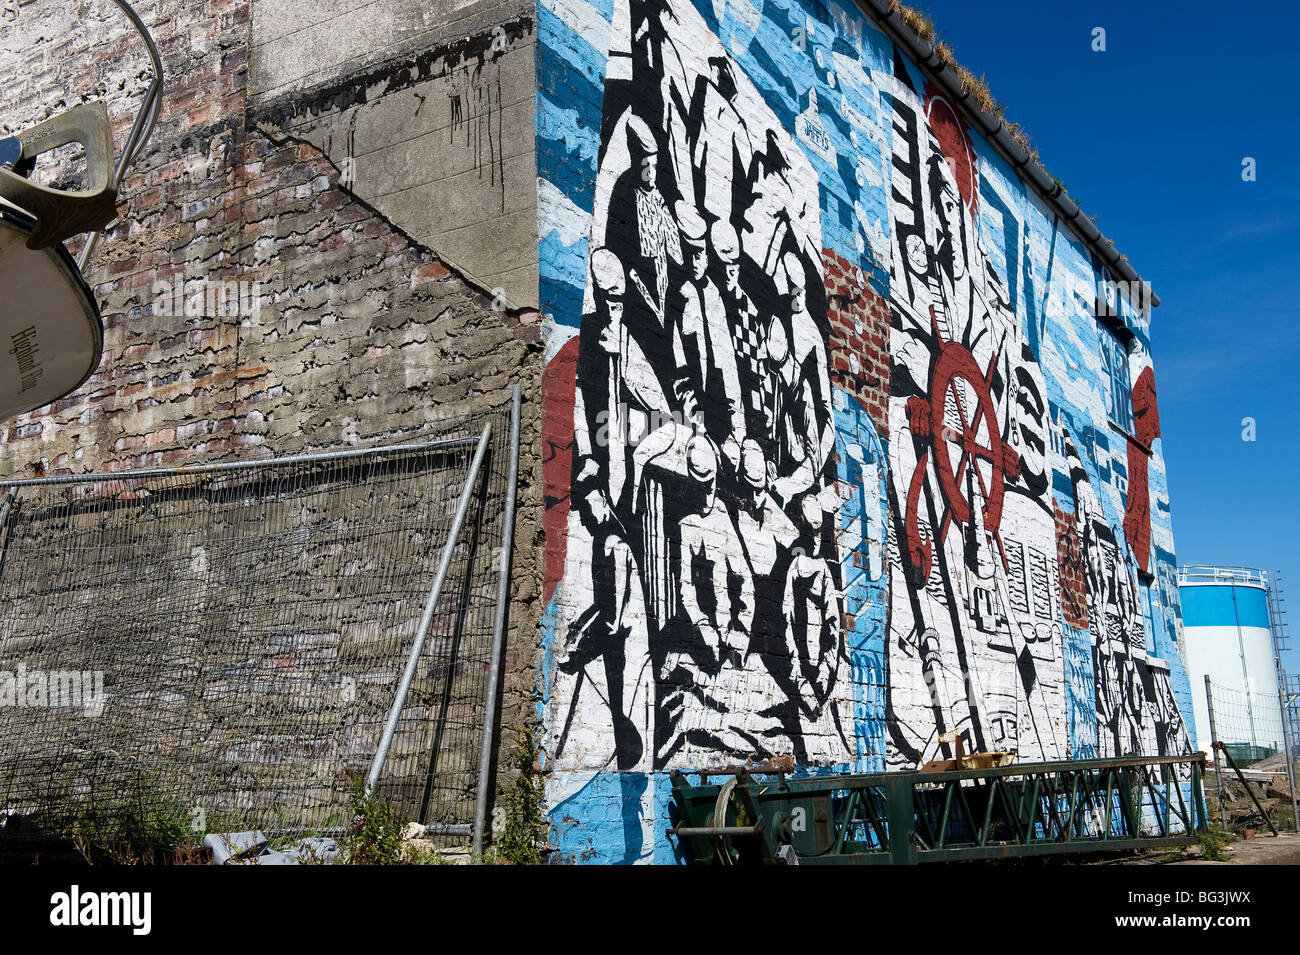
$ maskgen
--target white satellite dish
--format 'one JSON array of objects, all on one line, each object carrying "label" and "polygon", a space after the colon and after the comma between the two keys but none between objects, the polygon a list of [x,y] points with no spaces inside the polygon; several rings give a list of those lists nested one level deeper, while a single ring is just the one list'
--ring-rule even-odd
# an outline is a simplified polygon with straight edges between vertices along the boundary
[{"label": "white satellite dish", "polygon": [[43,406],[77,390],[97,368],[102,354],[103,330],[98,307],[74,260],[60,242],[36,251],[26,247],[37,221],[20,210],[0,204],[0,369],[0,421]]},{"label": "white satellite dish", "polygon": [[[81,272],[92,253],[100,230],[116,217],[116,189],[122,174],[150,134],[160,108],[162,65],[150,34],[125,0],[114,0],[140,32],[152,61],[154,76],[115,168],[108,115],[102,102],[79,104],[9,138],[0,139],[0,420],[40,408],[75,391],[93,374],[102,356],[103,328],[98,308]],[[69,190],[47,187],[29,178],[38,156],[74,142],[83,146],[86,168],[82,189]],[[62,244],[67,238],[89,232],[77,262]]]}]

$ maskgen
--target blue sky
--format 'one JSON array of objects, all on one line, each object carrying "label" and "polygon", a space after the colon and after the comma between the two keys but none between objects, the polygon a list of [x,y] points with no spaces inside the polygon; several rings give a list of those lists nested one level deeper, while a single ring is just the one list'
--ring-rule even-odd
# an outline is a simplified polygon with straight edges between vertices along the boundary
[{"label": "blue sky", "polygon": [[[1291,613],[1300,625],[1300,515],[1295,486],[1300,457],[1296,390],[1300,367],[1300,128],[1294,97],[1293,37],[1300,35],[1300,6],[1278,3],[1046,3],[1023,0],[925,0],[912,4],[931,14],[940,36],[1006,107],[1006,116],[1026,127],[1043,161],[1163,300],[1152,320],[1153,355],[1179,562],[1243,565],[1280,570]],[[1290,672],[1300,672],[1299,631],[1286,661]],[[1243,158],[1256,159],[1257,181],[1242,181]],[[1106,52],[1092,51],[1093,28],[1106,29]],[[1255,419],[1256,441],[1243,441],[1244,418]]]}]

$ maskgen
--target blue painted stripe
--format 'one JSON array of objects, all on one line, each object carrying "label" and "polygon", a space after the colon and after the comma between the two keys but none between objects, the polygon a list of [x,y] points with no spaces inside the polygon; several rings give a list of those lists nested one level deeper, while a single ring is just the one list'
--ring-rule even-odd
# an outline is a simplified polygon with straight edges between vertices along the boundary
[{"label": "blue painted stripe", "polygon": [[540,300],[542,311],[551,315],[557,324],[575,327],[580,326],[583,295],[583,291],[565,282],[543,275],[539,283]]},{"label": "blue painted stripe", "polygon": [[[555,61],[563,62],[571,72],[598,88],[603,84],[606,59],[606,51],[598,51],[577,33],[570,29],[547,7],[539,5],[537,9],[539,79],[543,62],[547,63],[549,69],[554,70]],[[553,91],[565,88],[561,86],[544,87]]]},{"label": "blue painted stripe", "polygon": [[1269,628],[1269,620],[1266,593],[1260,588],[1226,585],[1180,586],[1180,596],[1185,626],[1235,626]]},{"label": "blue painted stripe", "polygon": [[537,103],[538,137],[536,143],[538,176],[552,182],[575,206],[587,212],[592,212],[595,184],[595,164],[598,147],[598,132],[582,125],[575,111],[562,109],[539,95]]}]

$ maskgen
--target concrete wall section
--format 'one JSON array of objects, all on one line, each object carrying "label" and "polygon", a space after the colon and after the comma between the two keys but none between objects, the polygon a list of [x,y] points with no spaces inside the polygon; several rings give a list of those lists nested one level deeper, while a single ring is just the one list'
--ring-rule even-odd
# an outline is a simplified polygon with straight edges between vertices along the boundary
[{"label": "concrete wall section", "polygon": [[419,4],[357,0],[285,5],[275,0],[255,0],[253,12],[250,77],[252,121],[270,135],[308,141],[325,153],[337,168],[343,186],[512,308],[537,305],[536,183],[534,157],[534,28],[531,8],[513,4]]},{"label": "concrete wall section", "polygon": [[529,10],[529,5],[513,0],[275,0],[251,0],[252,35],[250,45],[250,94],[257,100],[274,99],[288,92],[316,87],[358,72],[370,64],[433,48],[451,38],[474,34]]},{"label": "concrete wall section", "polygon": [[[548,365],[542,388],[546,547],[542,700],[554,840],[563,861],[676,861],[666,839],[667,772],[781,758],[807,771],[907,769],[966,750],[1014,750],[1021,760],[1190,751],[1190,714],[1147,317],[920,71],[859,10],[811,0],[757,6],[697,0],[543,0],[538,9],[537,137],[541,299]],[[1118,396],[1133,406],[1132,420],[1112,421]],[[1127,363],[1126,376],[1102,364],[1107,349]]]}]

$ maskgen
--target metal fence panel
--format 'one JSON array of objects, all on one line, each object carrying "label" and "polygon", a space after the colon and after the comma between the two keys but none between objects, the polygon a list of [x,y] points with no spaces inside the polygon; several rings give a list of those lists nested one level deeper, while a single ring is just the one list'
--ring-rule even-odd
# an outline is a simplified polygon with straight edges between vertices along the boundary
[{"label": "metal fence panel", "polygon": [[[1257,763],[1284,752],[1286,738],[1288,731],[1285,727],[1279,699],[1271,695],[1245,691],[1211,681],[1215,713],[1215,738],[1229,748],[1237,762],[1244,767]],[[1279,771],[1286,772],[1283,766]]]},{"label": "metal fence panel", "polygon": [[[371,761],[433,579],[466,470],[485,419],[450,425],[438,441],[250,463],[11,483],[0,520],[0,810],[102,837],[119,837],[152,813],[204,830],[325,831],[349,824],[349,788]],[[504,415],[495,414],[491,449],[457,545],[442,596],[377,789],[406,818],[463,832],[473,819],[494,608],[509,428]]]}]

